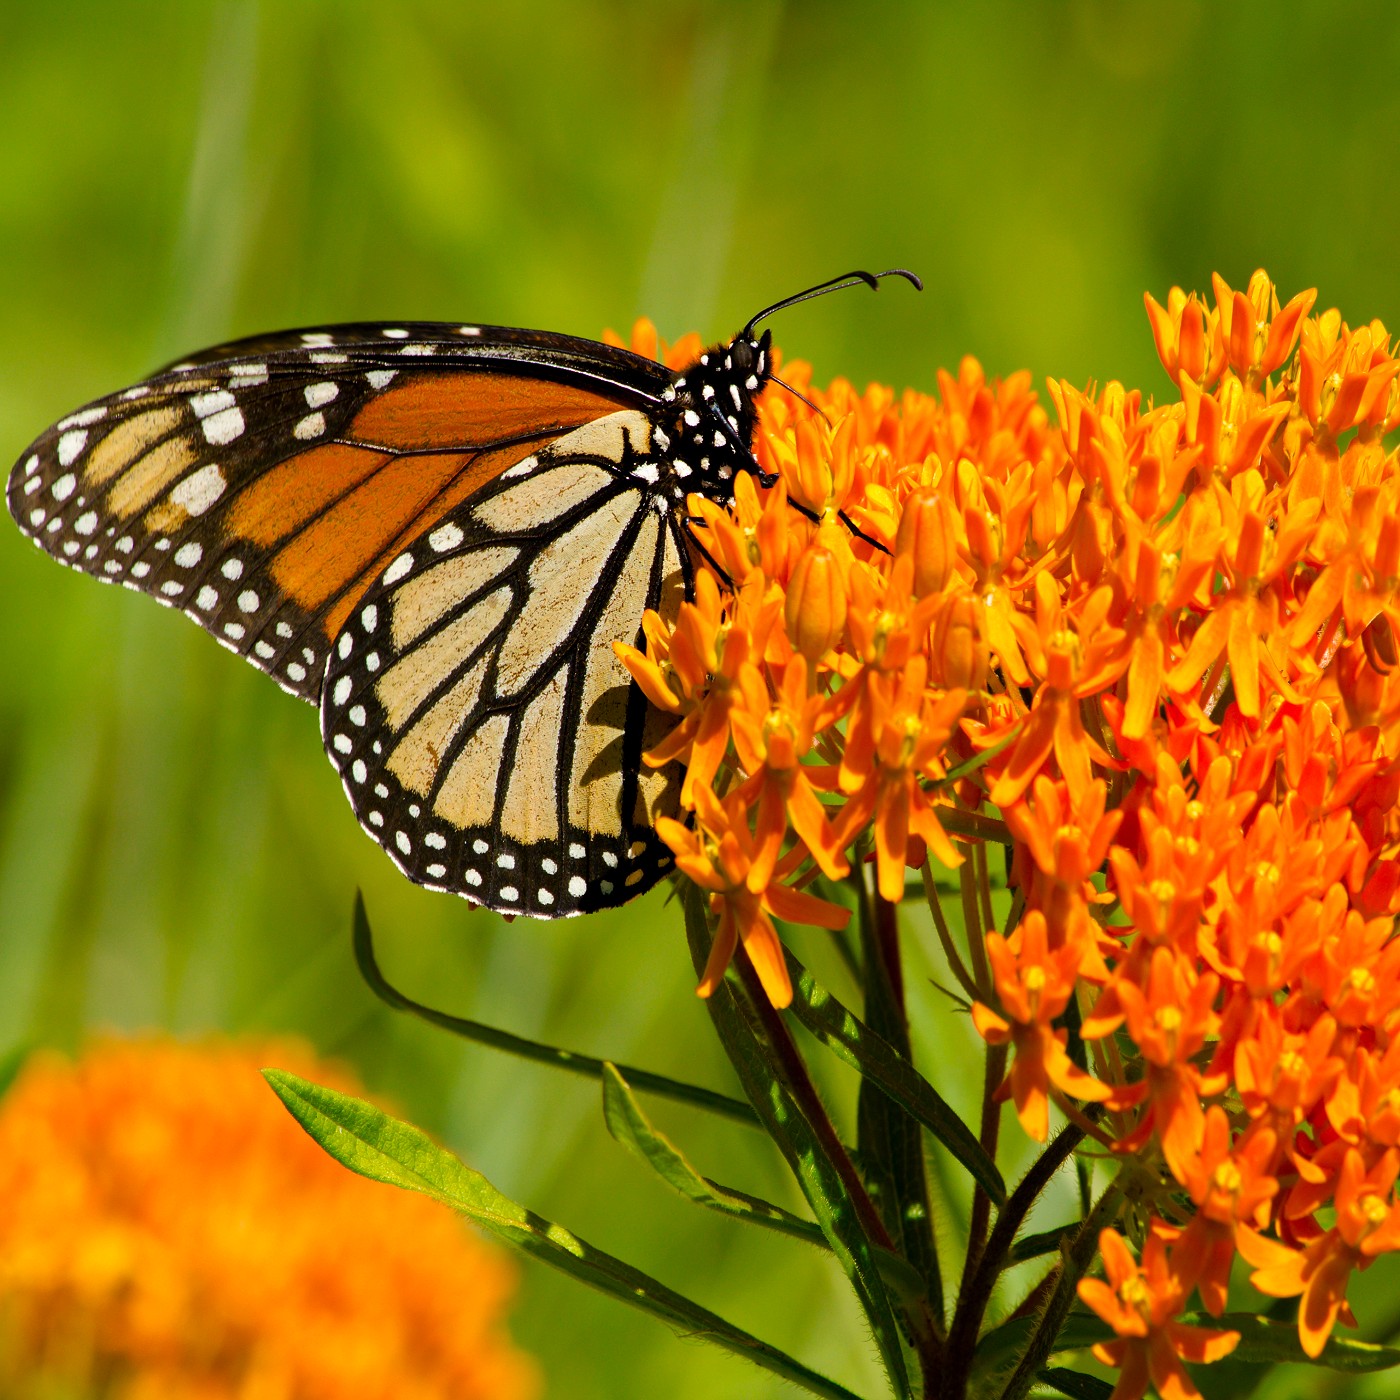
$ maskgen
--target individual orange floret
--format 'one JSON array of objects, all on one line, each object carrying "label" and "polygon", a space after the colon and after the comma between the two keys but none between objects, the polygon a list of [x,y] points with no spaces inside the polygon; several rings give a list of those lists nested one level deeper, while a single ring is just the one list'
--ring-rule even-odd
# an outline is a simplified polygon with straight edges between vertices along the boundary
[{"label": "individual orange floret", "polygon": [[[711,783],[729,745],[729,711],[739,701],[738,674],[755,646],[751,628],[735,625],[727,614],[713,575],[701,568],[695,573],[695,601],[681,603],[673,631],[650,609],[642,620],[649,647],[646,654],[623,642],[614,642],[612,648],[655,707],[683,718],[645,758],[655,768],[677,759],[688,766],[681,801],[693,806],[695,788]],[[762,655],[761,635],[756,650]]]},{"label": "individual orange floret", "polygon": [[[1114,1146],[1120,1153],[1140,1151],[1154,1131],[1170,1170],[1179,1180],[1184,1178],[1191,1155],[1199,1149],[1204,1123],[1201,1097],[1223,1091],[1228,1081],[1224,1074],[1201,1072],[1194,1060],[1220,1024],[1214,1005],[1220,981],[1164,945],[1154,949],[1143,987],[1121,973],[1110,986],[1129,1033],[1142,1057],[1145,1079],[1116,1089],[1111,1105],[1119,1109],[1144,1104],[1138,1126]],[[1083,1035],[1092,1039],[1107,1034],[1118,1018],[1105,1018],[1097,1012],[1084,1022]]]},{"label": "individual orange floret", "polygon": [[1281,307],[1273,284],[1261,268],[1251,275],[1246,292],[1232,291],[1219,274],[1213,274],[1212,281],[1230,368],[1254,386],[1285,364],[1291,355],[1302,323],[1316,300],[1316,289],[1310,289],[1297,294]]},{"label": "individual orange floret", "polygon": [[1090,947],[1087,917],[1081,918],[1060,946],[1051,949],[1045,917],[1032,909],[1008,939],[994,932],[987,934],[987,951],[1003,1015],[980,1003],[974,1003],[971,1016],[978,1031],[990,1044],[1012,1043],[1016,1051],[1003,1092],[1010,1094],[1024,1130],[1037,1141],[1045,1141],[1048,1130],[1048,1102],[1052,1089],[1085,1101],[1101,1102],[1109,1098],[1109,1089],[1075,1065],[1066,1050],[1067,1030],[1051,1025],[1064,1011],[1075,990],[1080,966]]},{"label": "individual orange floret", "polygon": [[936,694],[927,689],[928,662],[922,654],[911,659],[901,677],[868,671],[849,725],[839,779],[842,790],[852,794],[838,821],[843,846],[873,819],[879,893],[893,903],[903,898],[910,835],[917,836],[942,864],[953,868],[963,862],[938,820],[935,796],[924,784],[943,776],[943,756],[967,704],[966,692],[952,691]]},{"label": "individual orange floret", "polygon": [[1319,1356],[1339,1317],[1348,1327],[1357,1325],[1344,1299],[1352,1272],[1366,1269],[1379,1255],[1400,1249],[1400,1205],[1394,1200],[1394,1185],[1400,1165],[1400,1153],[1388,1151],[1368,1173],[1359,1151],[1346,1150],[1335,1192],[1336,1224],[1300,1252],[1247,1229],[1239,1230],[1239,1251],[1256,1269],[1250,1281],[1259,1291],[1274,1297],[1302,1296],[1298,1322],[1300,1342],[1309,1356]]},{"label": "individual orange floret", "polygon": [[1185,653],[1164,679],[1172,692],[1186,698],[1194,697],[1201,678],[1220,657],[1228,657],[1237,703],[1242,714],[1253,719],[1261,713],[1261,685],[1290,700],[1297,698],[1275,652],[1282,629],[1279,584],[1307,543],[1307,524],[1283,534],[1275,529],[1272,505],[1262,501],[1225,520],[1229,532],[1219,554],[1219,564],[1227,585],[1212,595],[1209,606]]},{"label": "individual orange floret", "polygon": [[109,1400],[250,1400],[251,1396],[357,1400],[527,1400],[540,1392],[534,1366],[511,1343],[502,1324],[516,1273],[504,1257],[478,1240],[445,1205],[350,1173],[324,1152],[289,1117],[258,1071],[269,1064],[357,1093],[348,1075],[295,1044],[274,1042],[185,1044],[155,1037],[98,1043],[73,1065],[49,1054],[32,1057],[0,1108],[0,1394],[102,1396]]},{"label": "individual orange floret", "polygon": [[1217,380],[1226,363],[1227,347],[1221,331],[1219,309],[1207,311],[1203,301],[1193,292],[1188,296],[1179,286],[1170,288],[1166,307],[1161,306],[1150,294],[1144,294],[1144,300],[1160,360],[1167,373],[1179,387],[1185,380],[1206,389]]},{"label": "individual orange floret", "polygon": [[1325,454],[1336,455],[1338,436],[1357,426],[1374,435],[1392,430],[1400,420],[1400,362],[1391,355],[1385,327],[1378,321],[1353,329],[1344,323],[1335,308],[1302,322],[1297,385],[1297,406]]},{"label": "individual orange floret", "polygon": [[1025,800],[1007,809],[1003,817],[1016,842],[1012,879],[1026,891],[1027,904],[1043,912],[1055,934],[1065,933],[1070,912],[1098,896],[1089,878],[1103,865],[1125,814],[1120,810],[1106,811],[1107,785],[1101,780],[1093,780],[1078,805],[1071,800],[1066,783],[1041,776],[1032,785],[1033,801]]},{"label": "individual orange floret", "polygon": [[835,785],[834,771],[801,762],[811,749],[815,732],[829,706],[821,695],[809,694],[808,663],[799,653],[788,662],[776,697],[772,696],[759,668],[746,662],[739,674],[739,698],[731,709],[730,722],[737,754],[748,779],[740,789],[743,801],[756,810],[754,858],[746,879],[751,892],[759,893],[769,884],[789,826],[829,878],[840,879],[850,870],[842,851],[843,840],[828,821],[814,783],[821,779],[828,788]]},{"label": "individual orange floret", "polygon": [[[719,917],[710,954],[697,992],[707,998],[719,985],[741,939],[772,1005],[781,1008],[791,1003],[792,987],[773,917],[829,929],[844,929],[851,911],[782,884],[777,877],[757,892],[749,888],[748,878],[759,852],[747,821],[748,807],[742,792],[735,791],[722,802],[705,785],[695,788],[696,830],[666,816],[657,820],[657,832],[675,854],[677,867],[710,895],[710,910]],[[805,857],[806,851],[799,845],[780,862],[775,876],[785,875]]]},{"label": "individual orange floret", "polygon": [[1094,762],[1112,769],[1116,763],[1085,730],[1080,700],[1097,692],[1106,683],[1105,659],[1114,642],[1101,627],[1110,599],[1108,589],[1099,590],[1096,606],[1084,610],[1075,629],[1068,624],[1056,586],[1048,573],[1040,573],[1035,583],[1036,617],[1034,626],[1022,616],[1017,619],[1018,633],[1033,658],[1033,667],[1042,677],[1031,708],[989,794],[991,802],[1004,809],[1019,798],[1053,754],[1074,803],[1082,800],[1089,787]]},{"label": "individual orange floret", "polygon": [[1140,1268],[1120,1235],[1109,1228],[1100,1233],[1099,1242],[1107,1281],[1086,1278],[1077,1285],[1080,1298],[1117,1332],[1117,1340],[1093,1346],[1095,1358],[1121,1371],[1110,1400],[1140,1400],[1151,1383],[1163,1400],[1197,1400],[1200,1394],[1182,1366],[1182,1360],[1196,1363],[1217,1361],[1232,1352],[1240,1339],[1237,1332],[1203,1328],[1175,1321],[1186,1299],[1183,1286],[1169,1259],[1165,1239],[1155,1231],[1147,1235]]},{"label": "individual orange floret", "polygon": [[1278,1192],[1278,1181],[1270,1173],[1277,1145],[1274,1135],[1268,1128],[1254,1129],[1237,1142],[1233,1142],[1229,1120],[1221,1106],[1213,1104],[1206,1112],[1201,1149],[1187,1160],[1183,1182],[1197,1211],[1175,1243],[1172,1256],[1181,1278],[1183,1297],[1198,1286],[1205,1308],[1217,1317],[1226,1307],[1230,1274],[1236,1251],[1235,1234],[1239,1225],[1261,1228],[1267,1224],[1270,1204]]}]

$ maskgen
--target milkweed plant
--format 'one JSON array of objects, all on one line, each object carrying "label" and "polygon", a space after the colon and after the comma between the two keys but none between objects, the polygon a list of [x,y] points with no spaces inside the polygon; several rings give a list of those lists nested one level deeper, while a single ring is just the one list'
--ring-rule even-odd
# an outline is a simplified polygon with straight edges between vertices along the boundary
[{"label": "milkweed plant", "polygon": [[[601,1079],[608,1127],[697,1204],[822,1245],[850,1280],[894,1396],[1196,1397],[1201,1365],[1298,1361],[1359,1373],[1397,1364],[1400,1351],[1351,1339],[1350,1281],[1400,1244],[1400,813],[1400,362],[1380,321],[1352,328],[1305,291],[1283,304],[1262,270],[1245,288],[1145,299],[1152,336],[1173,390],[1159,403],[1123,386],[1049,382],[1045,404],[1026,373],[993,380],[969,357],[930,394],[812,383],[799,362],[764,396],[754,453],[764,476],[740,476],[732,508],[691,497],[702,553],[692,599],[617,654],[672,729],[647,762],[685,764],[680,817],[663,820],[700,992],[747,1102],[437,1015],[443,1024]],[[825,1397],[853,1392],[505,1198],[417,1132],[354,1100],[276,1072],[272,1084],[310,1133],[354,1170],[437,1195],[547,1262]],[[805,1218],[703,1179],[645,1117],[638,1094],[659,1093],[757,1124],[786,1161],[810,1209]],[[917,997],[938,1017],[969,1016],[980,1043],[981,1118],[966,1124],[944,1097],[968,1065],[911,1042],[909,1008]],[[847,1008],[783,946],[782,924],[827,930],[861,997]],[[901,963],[905,903],[927,904],[950,986],[912,982]],[[831,1051],[860,1075],[855,1122],[837,1121],[816,1088],[808,1057]],[[965,1238],[939,1227],[928,1175],[934,1150],[967,1176]],[[1078,1209],[1052,1229],[1028,1230],[1030,1211],[1059,1172],[1073,1177]],[[700,353],[695,337],[667,349],[642,321],[632,347],[680,367]],[[361,965],[382,993],[416,1010],[378,977],[362,908],[356,916]]]}]

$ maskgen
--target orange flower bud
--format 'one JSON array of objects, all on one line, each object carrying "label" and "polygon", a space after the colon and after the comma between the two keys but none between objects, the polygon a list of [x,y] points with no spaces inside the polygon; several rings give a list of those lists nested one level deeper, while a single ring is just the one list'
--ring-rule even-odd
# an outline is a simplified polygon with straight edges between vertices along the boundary
[{"label": "orange flower bud", "polygon": [[982,617],[983,605],[969,592],[960,592],[947,600],[934,621],[931,662],[934,678],[946,687],[976,691],[984,687],[990,662],[989,648]]},{"label": "orange flower bud", "polygon": [[788,634],[794,648],[809,660],[815,662],[837,644],[844,630],[848,607],[848,594],[840,563],[830,549],[818,544],[801,555],[793,572],[786,591],[785,613]]},{"label": "orange flower bud", "polygon": [[895,550],[896,556],[911,555],[914,562],[913,592],[917,598],[941,592],[945,588],[952,571],[955,557],[955,537],[952,516],[945,499],[936,488],[924,487],[915,492],[905,503],[900,517]]}]

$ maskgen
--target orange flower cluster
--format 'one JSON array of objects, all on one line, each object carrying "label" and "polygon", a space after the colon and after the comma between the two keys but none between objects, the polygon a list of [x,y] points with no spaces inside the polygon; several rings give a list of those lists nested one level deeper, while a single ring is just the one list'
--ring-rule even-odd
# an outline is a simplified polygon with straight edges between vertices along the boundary
[{"label": "orange flower cluster", "polygon": [[1267,1294],[1300,1297],[1300,1340],[1316,1356],[1340,1317],[1350,1274],[1400,1244],[1400,943],[1393,936],[1400,886],[1400,455],[1386,439],[1400,424],[1400,361],[1379,321],[1353,329],[1304,292],[1282,306],[1262,271],[1239,293],[1215,278],[1213,304],[1173,288],[1165,306],[1146,298],[1151,328],[1174,391],[1157,405],[1114,382],[1092,391],[1052,381],[1053,425],[1023,374],[992,382],[970,358],[934,397],[844,384],[813,390],[803,365],[783,372],[826,416],[776,389],[765,395],[756,457],[780,481],[766,492],[744,477],[732,513],[692,499],[724,581],[706,574],[673,627],[649,617],[646,654],[622,649],[634,676],[679,722],[658,758],[686,761],[692,823],[665,826],[680,868],[709,892],[721,931],[701,992],[713,987],[742,937],[776,1005],[790,997],[772,917],[836,926],[845,913],[798,888],[817,872],[837,878],[873,844],[879,894],[894,901],[926,849],[950,867],[962,859],[945,832],[999,819],[1012,850],[1019,921],[986,939],[988,978],[973,989],[978,1031],[1013,1051],[1005,1090],[1028,1133],[1044,1140],[1051,1100],[1118,1154],[1147,1164],[1133,1181],[1152,1183],[1141,1270],[1118,1240],[1104,1255],[1114,1287],[1086,1282],[1082,1295],[1121,1336],[1103,1355],[1123,1365],[1120,1398],[1169,1373],[1172,1394],[1196,1393],[1169,1355],[1228,1350],[1228,1334],[1185,1342],[1175,1319],[1195,1295],[1218,1316],[1237,1251]]},{"label": "orange flower cluster", "polygon": [[270,1063],[353,1090],[357,1087],[294,1045],[192,1046],[151,1040],[102,1044],[74,1065],[50,1057],[33,1057],[0,1107],[0,1392],[12,1397],[99,1394],[117,1400],[311,1399],[526,1400],[540,1391],[533,1365],[505,1336],[501,1314],[515,1283],[510,1265],[466,1232],[447,1207],[347,1173],[308,1138],[285,1112],[257,1071]]}]

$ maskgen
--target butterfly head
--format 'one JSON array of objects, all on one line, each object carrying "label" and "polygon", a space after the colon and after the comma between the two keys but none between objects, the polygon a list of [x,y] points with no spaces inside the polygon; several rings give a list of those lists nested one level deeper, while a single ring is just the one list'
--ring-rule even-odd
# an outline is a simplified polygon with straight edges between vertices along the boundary
[{"label": "butterfly head", "polygon": [[697,477],[691,488],[721,500],[732,496],[732,482],[737,471],[757,469],[751,450],[757,415],[756,401],[772,377],[773,369],[770,332],[744,332],[728,343],[711,347],[681,372],[663,395],[665,450],[677,474]]}]

